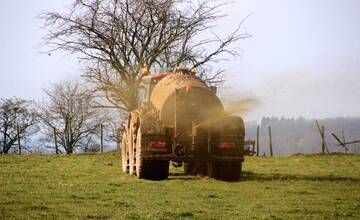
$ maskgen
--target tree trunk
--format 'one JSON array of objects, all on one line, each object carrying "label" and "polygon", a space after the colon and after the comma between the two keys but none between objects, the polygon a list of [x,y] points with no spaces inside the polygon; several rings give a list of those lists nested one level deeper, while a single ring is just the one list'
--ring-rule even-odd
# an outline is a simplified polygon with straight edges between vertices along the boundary
[{"label": "tree trunk", "polygon": [[6,132],[2,133],[4,134],[3,145],[3,153],[6,154],[8,153],[8,150],[6,146],[7,139]]},{"label": "tree trunk", "polygon": [[21,140],[20,135],[20,131],[18,123],[16,126],[17,134],[18,148],[18,154],[21,155],[21,145],[20,138]]},{"label": "tree trunk", "polygon": [[139,105],[138,100],[138,94],[137,89],[139,87],[136,87],[136,89],[131,92],[130,96],[131,98],[129,100],[129,106],[128,111],[130,112],[138,108]]},{"label": "tree trunk", "polygon": [[69,146],[68,148],[67,146],[66,153],[67,154],[73,154],[73,147]]},{"label": "tree trunk", "polygon": [[9,148],[6,148],[4,145],[3,152],[4,154],[8,154]]}]

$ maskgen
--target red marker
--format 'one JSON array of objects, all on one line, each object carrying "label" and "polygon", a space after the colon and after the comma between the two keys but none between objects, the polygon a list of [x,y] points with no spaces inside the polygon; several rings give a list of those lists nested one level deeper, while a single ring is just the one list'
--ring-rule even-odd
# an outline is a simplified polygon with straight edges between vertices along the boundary
[{"label": "red marker", "polygon": [[192,85],[190,84],[189,83],[186,87],[186,92],[191,92],[192,90]]}]

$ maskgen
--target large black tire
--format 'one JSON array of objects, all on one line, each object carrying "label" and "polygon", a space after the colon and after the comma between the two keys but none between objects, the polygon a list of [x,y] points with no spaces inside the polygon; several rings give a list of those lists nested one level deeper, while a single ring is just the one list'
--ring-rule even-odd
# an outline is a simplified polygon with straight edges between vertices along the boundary
[{"label": "large black tire", "polygon": [[121,157],[122,163],[122,169],[123,173],[129,173],[129,156],[127,150],[127,136],[126,131],[124,131],[122,137],[121,149],[121,153],[122,159]]},{"label": "large black tire", "polygon": [[169,172],[169,161],[157,160],[145,160],[142,155],[142,150],[141,146],[142,144],[141,137],[142,137],[141,133],[141,129],[138,129],[137,135],[136,146],[136,173],[137,177],[141,179],[156,180],[162,180],[167,179]]},{"label": "large black tire", "polygon": [[229,181],[236,181],[240,179],[241,175],[242,166],[242,162],[240,161],[212,161],[208,163],[209,178],[210,177],[220,180]]}]

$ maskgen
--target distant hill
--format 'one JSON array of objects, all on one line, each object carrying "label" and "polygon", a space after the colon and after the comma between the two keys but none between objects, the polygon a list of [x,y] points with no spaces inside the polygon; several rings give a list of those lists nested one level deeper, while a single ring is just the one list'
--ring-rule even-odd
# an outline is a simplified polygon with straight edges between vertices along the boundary
[{"label": "distant hill", "polygon": [[[268,132],[267,127],[271,126],[272,130],[273,150],[275,155],[289,155],[297,153],[321,153],[320,140],[320,136],[316,124],[315,119],[306,119],[302,117],[296,119],[292,118],[287,118],[263,117],[260,124],[260,154],[269,154],[268,145]],[[360,140],[360,117],[340,117],[338,118],[329,118],[318,120],[321,125],[325,126],[325,133],[326,143],[331,153],[332,152],[344,152],[344,148],[337,146],[337,142],[330,133],[334,133],[341,138],[342,136],[342,131],[344,131],[346,141],[356,140]],[[246,138],[255,139],[257,122],[246,123]],[[360,143],[348,145],[349,151],[351,153],[360,153]]]}]

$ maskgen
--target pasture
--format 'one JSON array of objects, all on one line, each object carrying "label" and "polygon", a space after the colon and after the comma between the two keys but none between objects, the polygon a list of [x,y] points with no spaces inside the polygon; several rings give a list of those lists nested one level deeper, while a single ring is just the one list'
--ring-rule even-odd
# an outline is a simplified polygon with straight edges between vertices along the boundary
[{"label": "pasture", "polygon": [[112,152],[102,154],[52,155],[33,155],[29,156],[7,155],[0,155],[0,219],[360,219],[360,155],[301,155],[286,157],[246,157],[243,167],[243,179],[238,182],[225,182],[203,177],[182,175],[182,168],[171,168],[171,173],[167,181],[146,181],[121,173],[119,152]]}]

